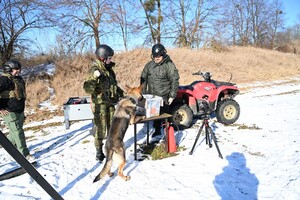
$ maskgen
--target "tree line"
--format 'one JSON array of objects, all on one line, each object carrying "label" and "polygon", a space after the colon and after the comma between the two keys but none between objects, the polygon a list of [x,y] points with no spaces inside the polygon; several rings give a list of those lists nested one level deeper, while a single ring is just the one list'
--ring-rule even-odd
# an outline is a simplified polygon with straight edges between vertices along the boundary
[{"label": "tree line", "polygon": [[296,39],[300,39],[300,22],[292,27],[285,27],[285,12],[282,5],[282,0],[54,0],[50,1],[44,0],[0,0],[0,56],[1,64],[13,57],[26,54],[34,42],[28,35],[34,29],[57,30],[55,51],[61,55],[69,55],[73,53],[83,52],[89,49],[94,49],[102,43],[108,40],[120,40],[125,51],[130,50],[130,44],[134,39],[139,38],[142,46],[160,43],[171,45],[176,47],[199,48],[217,43],[224,45],[238,45],[243,46],[250,45],[272,49]]}]

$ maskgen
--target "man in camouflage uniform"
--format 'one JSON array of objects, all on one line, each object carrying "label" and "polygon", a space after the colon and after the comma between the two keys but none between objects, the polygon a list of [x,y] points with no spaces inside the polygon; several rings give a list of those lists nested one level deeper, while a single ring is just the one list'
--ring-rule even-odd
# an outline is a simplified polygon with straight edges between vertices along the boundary
[{"label": "man in camouflage uniform", "polygon": [[96,149],[96,160],[103,161],[105,157],[102,150],[103,144],[103,140],[108,132],[111,124],[112,119],[115,109],[115,105],[122,96],[123,98],[123,93],[122,89],[118,87],[117,83],[116,76],[112,68],[115,67],[115,63],[110,61],[114,53],[113,49],[107,45],[101,44],[95,52],[97,58],[92,64],[89,70],[88,76],[83,86],[84,90],[89,94],[91,94],[92,105],[92,109],[94,116],[94,123],[96,127],[94,138],[94,142]]},{"label": "man in camouflage uniform", "polygon": [[25,120],[24,114],[26,95],[25,83],[21,76],[19,76],[21,69],[21,63],[15,60],[9,60],[4,64],[3,71],[4,72],[0,77],[0,115],[4,120],[9,130],[7,137],[12,144],[29,160],[35,158],[30,154],[26,144],[25,136],[23,128],[24,118]]}]

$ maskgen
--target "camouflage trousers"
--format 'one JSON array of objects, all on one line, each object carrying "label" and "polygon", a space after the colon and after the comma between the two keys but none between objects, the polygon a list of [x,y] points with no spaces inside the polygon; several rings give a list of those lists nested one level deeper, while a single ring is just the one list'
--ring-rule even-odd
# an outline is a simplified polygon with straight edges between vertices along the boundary
[{"label": "camouflage trousers", "polygon": [[106,138],[108,132],[111,125],[111,124],[115,109],[114,105],[109,104],[105,103],[97,104],[92,103],[92,111],[94,115],[94,125],[96,129],[95,131],[94,140],[94,144],[97,150],[98,149],[104,144],[102,142],[104,138]]}]

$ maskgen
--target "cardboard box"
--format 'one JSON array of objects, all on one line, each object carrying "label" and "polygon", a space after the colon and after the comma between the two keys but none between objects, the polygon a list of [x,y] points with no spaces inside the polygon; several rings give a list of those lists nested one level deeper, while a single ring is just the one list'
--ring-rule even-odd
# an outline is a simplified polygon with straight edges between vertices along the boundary
[{"label": "cardboard box", "polygon": [[143,97],[146,99],[145,104],[146,114],[146,118],[157,116],[161,115],[160,114],[160,107],[163,106],[163,101],[162,97],[148,94],[143,94]]}]

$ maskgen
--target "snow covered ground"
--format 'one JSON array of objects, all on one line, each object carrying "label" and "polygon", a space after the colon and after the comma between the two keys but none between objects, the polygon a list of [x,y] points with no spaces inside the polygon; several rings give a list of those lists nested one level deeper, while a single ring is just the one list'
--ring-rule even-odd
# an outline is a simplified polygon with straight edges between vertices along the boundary
[{"label": "snow covered ground", "polygon": [[[241,115],[238,121],[233,126],[225,126],[210,119],[210,124],[218,139],[218,144],[224,159],[219,158],[215,145],[211,149],[205,143],[203,134],[199,139],[193,154],[189,155],[202,120],[197,121],[193,127],[176,133],[177,145],[186,147],[186,151],[181,151],[177,156],[155,161],[151,160],[135,161],[133,154],[133,126],[130,126],[125,137],[127,160],[124,173],[131,176],[131,180],[126,181],[116,176],[111,178],[107,177],[99,182],[92,183],[94,178],[100,171],[103,165],[95,161],[95,149],[93,143],[93,137],[90,133],[92,126],[91,121],[82,121],[72,124],[69,130],[65,130],[62,117],[58,117],[39,123],[32,123],[24,127],[32,127],[53,122],[62,122],[61,125],[44,128],[37,131],[26,131],[28,147],[38,161],[37,169],[64,199],[74,200],[121,199],[125,200],[140,199],[187,199],[191,200],[208,199],[214,200],[218,199],[229,200],[280,199],[293,200],[300,199],[300,168],[299,155],[300,145],[299,141],[300,123],[300,78],[293,83],[259,83],[256,88],[240,94],[236,98],[241,108]],[[52,199],[28,174],[0,182],[0,196],[1,200],[11,199],[15,200],[24,199]],[[0,175],[18,165],[4,149],[0,147]],[[146,129],[142,124],[138,124],[138,143],[144,143],[146,136]],[[113,165],[113,172],[117,169],[117,165]]]}]

